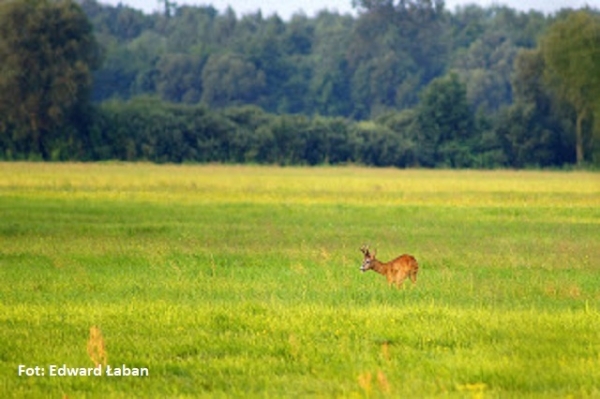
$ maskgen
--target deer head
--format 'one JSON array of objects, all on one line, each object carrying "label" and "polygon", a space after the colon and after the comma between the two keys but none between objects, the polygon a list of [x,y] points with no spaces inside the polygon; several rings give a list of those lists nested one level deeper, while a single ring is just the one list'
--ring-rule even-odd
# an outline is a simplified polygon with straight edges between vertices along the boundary
[{"label": "deer head", "polygon": [[372,262],[375,258],[376,251],[374,251],[372,255],[369,250],[367,245],[363,245],[360,249],[364,256],[363,262],[361,267],[360,269],[362,272],[366,272],[372,268]]}]

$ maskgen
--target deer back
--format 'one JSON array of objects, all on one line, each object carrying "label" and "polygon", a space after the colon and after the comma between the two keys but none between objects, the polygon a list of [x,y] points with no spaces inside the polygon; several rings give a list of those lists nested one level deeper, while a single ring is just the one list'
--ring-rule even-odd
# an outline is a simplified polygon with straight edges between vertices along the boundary
[{"label": "deer back", "polygon": [[412,255],[404,254],[389,262],[390,268],[395,271],[398,272],[398,271],[404,274],[409,274],[418,270],[418,264],[415,258]]}]

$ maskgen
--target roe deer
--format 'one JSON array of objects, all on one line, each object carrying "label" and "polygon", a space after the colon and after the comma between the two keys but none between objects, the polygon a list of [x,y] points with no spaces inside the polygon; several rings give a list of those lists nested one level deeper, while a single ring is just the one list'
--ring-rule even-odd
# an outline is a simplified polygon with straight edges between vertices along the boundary
[{"label": "roe deer", "polygon": [[363,245],[360,249],[364,256],[363,264],[360,269],[363,273],[369,270],[373,270],[378,273],[384,275],[387,279],[389,285],[395,284],[399,289],[407,277],[409,277],[414,285],[416,283],[418,270],[419,269],[417,261],[413,256],[406,254],[400,256],[386,263],[376,260],[376,251],[371,254],[367,246]]}]

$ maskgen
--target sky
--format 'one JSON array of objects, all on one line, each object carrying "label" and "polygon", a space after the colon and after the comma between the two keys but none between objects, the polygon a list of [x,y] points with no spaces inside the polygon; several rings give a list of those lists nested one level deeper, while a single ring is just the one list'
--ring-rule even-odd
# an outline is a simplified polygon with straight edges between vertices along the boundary
[{"label": "sky", "polygon": [[[281,17],[286,20],[290,19],[292,15],[301,11],[311,18],[321,10],[326,9],[344,14],[349,13],[355,14],[356,10],[352,6],[352,0],[306,0],[302,1],[290,0],[174,0],[179,5],[191,5],[200,6],[211,5],[222,13],[230,5],[238,17],[261,10],[264,17],[277,13]],[[594,8],[600,8],[600,0],[445,0],[447,10],[454,10],[458,6],[469,4],[478,4],[482,6],[487,6],[495,4],[504,5],[522,11],[536,10],[546,13],[552,13],[562,8],[578,8],[588,5]],[[158,0],[99,0],[100,3],[116,5],[120,3],[150,13],[163,8]]]}]

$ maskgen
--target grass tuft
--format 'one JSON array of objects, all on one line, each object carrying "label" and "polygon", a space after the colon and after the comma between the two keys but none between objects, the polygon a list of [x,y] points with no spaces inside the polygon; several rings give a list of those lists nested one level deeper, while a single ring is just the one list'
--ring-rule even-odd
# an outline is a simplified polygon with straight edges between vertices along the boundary
[{"label": "grass tuft", "polygon": [[91,326],[90,329],[90,335],[87,346],[87,352],[90,357],[96,368],[100,365],[105,367],[107,364],[107,356],[105,344],[101,331],[97,326]]}]

